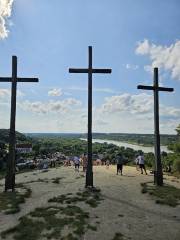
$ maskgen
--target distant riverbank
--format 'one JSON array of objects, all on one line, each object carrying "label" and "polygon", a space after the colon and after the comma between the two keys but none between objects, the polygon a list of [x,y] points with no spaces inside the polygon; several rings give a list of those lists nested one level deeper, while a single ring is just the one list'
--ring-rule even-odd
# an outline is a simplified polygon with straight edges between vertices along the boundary
[{"label": "distant riverbank", "polygon": [[[154,147],[143,146],[134,144],[132,144],[125,142],[112,140],[100,139],[93,139],[92,142],[95,143],[95,142],[100,143],[105,143],[105,142],[109,144],[113,144],[120,147],[131,148],[137,151],[137,150],[141,150],[145,153],[152,152],[154,152]],[[164,151],[168,153],[172,151],[168,150],[167,146],[161,146],[161,152]],[[82,140],[88,141],[86,140],[88,139],[83,138],[79,138]]]}]

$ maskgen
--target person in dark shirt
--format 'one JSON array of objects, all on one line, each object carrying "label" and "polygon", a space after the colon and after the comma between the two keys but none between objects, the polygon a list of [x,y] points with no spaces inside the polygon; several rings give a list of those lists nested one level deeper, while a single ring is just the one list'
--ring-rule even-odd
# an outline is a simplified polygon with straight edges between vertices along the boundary
[{"label": "person in dark shirt", "polygon": [[119,155],[118,153],[116,157],[117,171],[117,176],[120,171],[121,175],[122,175],[123,166],[124,160],[124,159],[121,153],[119,153]]}]

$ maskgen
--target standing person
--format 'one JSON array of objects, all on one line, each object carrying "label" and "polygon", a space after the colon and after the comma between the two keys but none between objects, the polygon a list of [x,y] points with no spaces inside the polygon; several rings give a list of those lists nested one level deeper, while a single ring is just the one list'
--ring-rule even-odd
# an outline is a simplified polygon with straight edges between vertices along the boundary
[{"label": "standing person", "polygon": [[108,160],[106,160],[106,169],[109,169],[110,161]]},{"label": "standing person", "polygon": [[83,173],[84,172],[85,174],[87,167],[87,155],[84,154],[82,158]]},{"label": "standing person", "polygon": [[143,168],[146,175],[147,175],[146,169],[145,166],[144,156],[142,152],[141,154],[139,154],[138,158],[139,166],[141,170],[141,174],[143,174]]},{"label": "standing person", "polygon": [[137,154],[135,161],[136,166],[136,170],[139,171],[139,161],[138,156]]},{"label": "standing person", "polygon": [[87,155],[85,154],[83,154],[82,160],[83,172],[84,178],[86,176],[87,166],[87,161],[88,163],[87,159]]},{"label": "standing person", "polygon": [[79,171],[80,161],[80,160],[76,155],[74,158],[74,162],[75,170]]},{"label": "standing person", "polygon": [[120,171],[121,175],[122,175],[123,166],[124,160],[124,159],[121,153],[118,153],[116,157],[117,171],[117,176]]}]

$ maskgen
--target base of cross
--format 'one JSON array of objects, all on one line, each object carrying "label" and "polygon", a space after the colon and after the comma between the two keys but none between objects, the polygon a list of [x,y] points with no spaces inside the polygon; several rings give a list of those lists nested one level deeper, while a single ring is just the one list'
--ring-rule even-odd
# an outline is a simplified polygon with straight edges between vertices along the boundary
[{"label": "base of cross", "polygon": [[7,174],[5,178],[5,192],[9,191],[7,190],[12,190],[13,193],[15,189],[15,173],[11,175]]},{"label": "base of cross", "polygon": [[88,171],[87,169],[86,174],[86,182],[85,187],[88,188],[93,188],[93,172],[92,171]]},{"label": "base of cross", "polygon": [[156,172],[158,171],[154,171],[154,184],[158,186],[163,186],[163,174],[161,173]]},{"label": "base of cross", "polygon": [[96,193],[100,192],[102,190],[98,187],[93,187],[95,186],[91,187],[85,187],[85,189],[91,192]]}]

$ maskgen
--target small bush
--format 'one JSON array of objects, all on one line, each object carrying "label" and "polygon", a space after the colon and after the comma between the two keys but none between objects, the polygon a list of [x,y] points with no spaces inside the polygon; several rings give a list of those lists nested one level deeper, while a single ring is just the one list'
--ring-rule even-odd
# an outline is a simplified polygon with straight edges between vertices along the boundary
[{"label": "small bush", "polygon": [[174,171],[180,173],[180,159],[176,159],[174,162],[173,167]]}]

